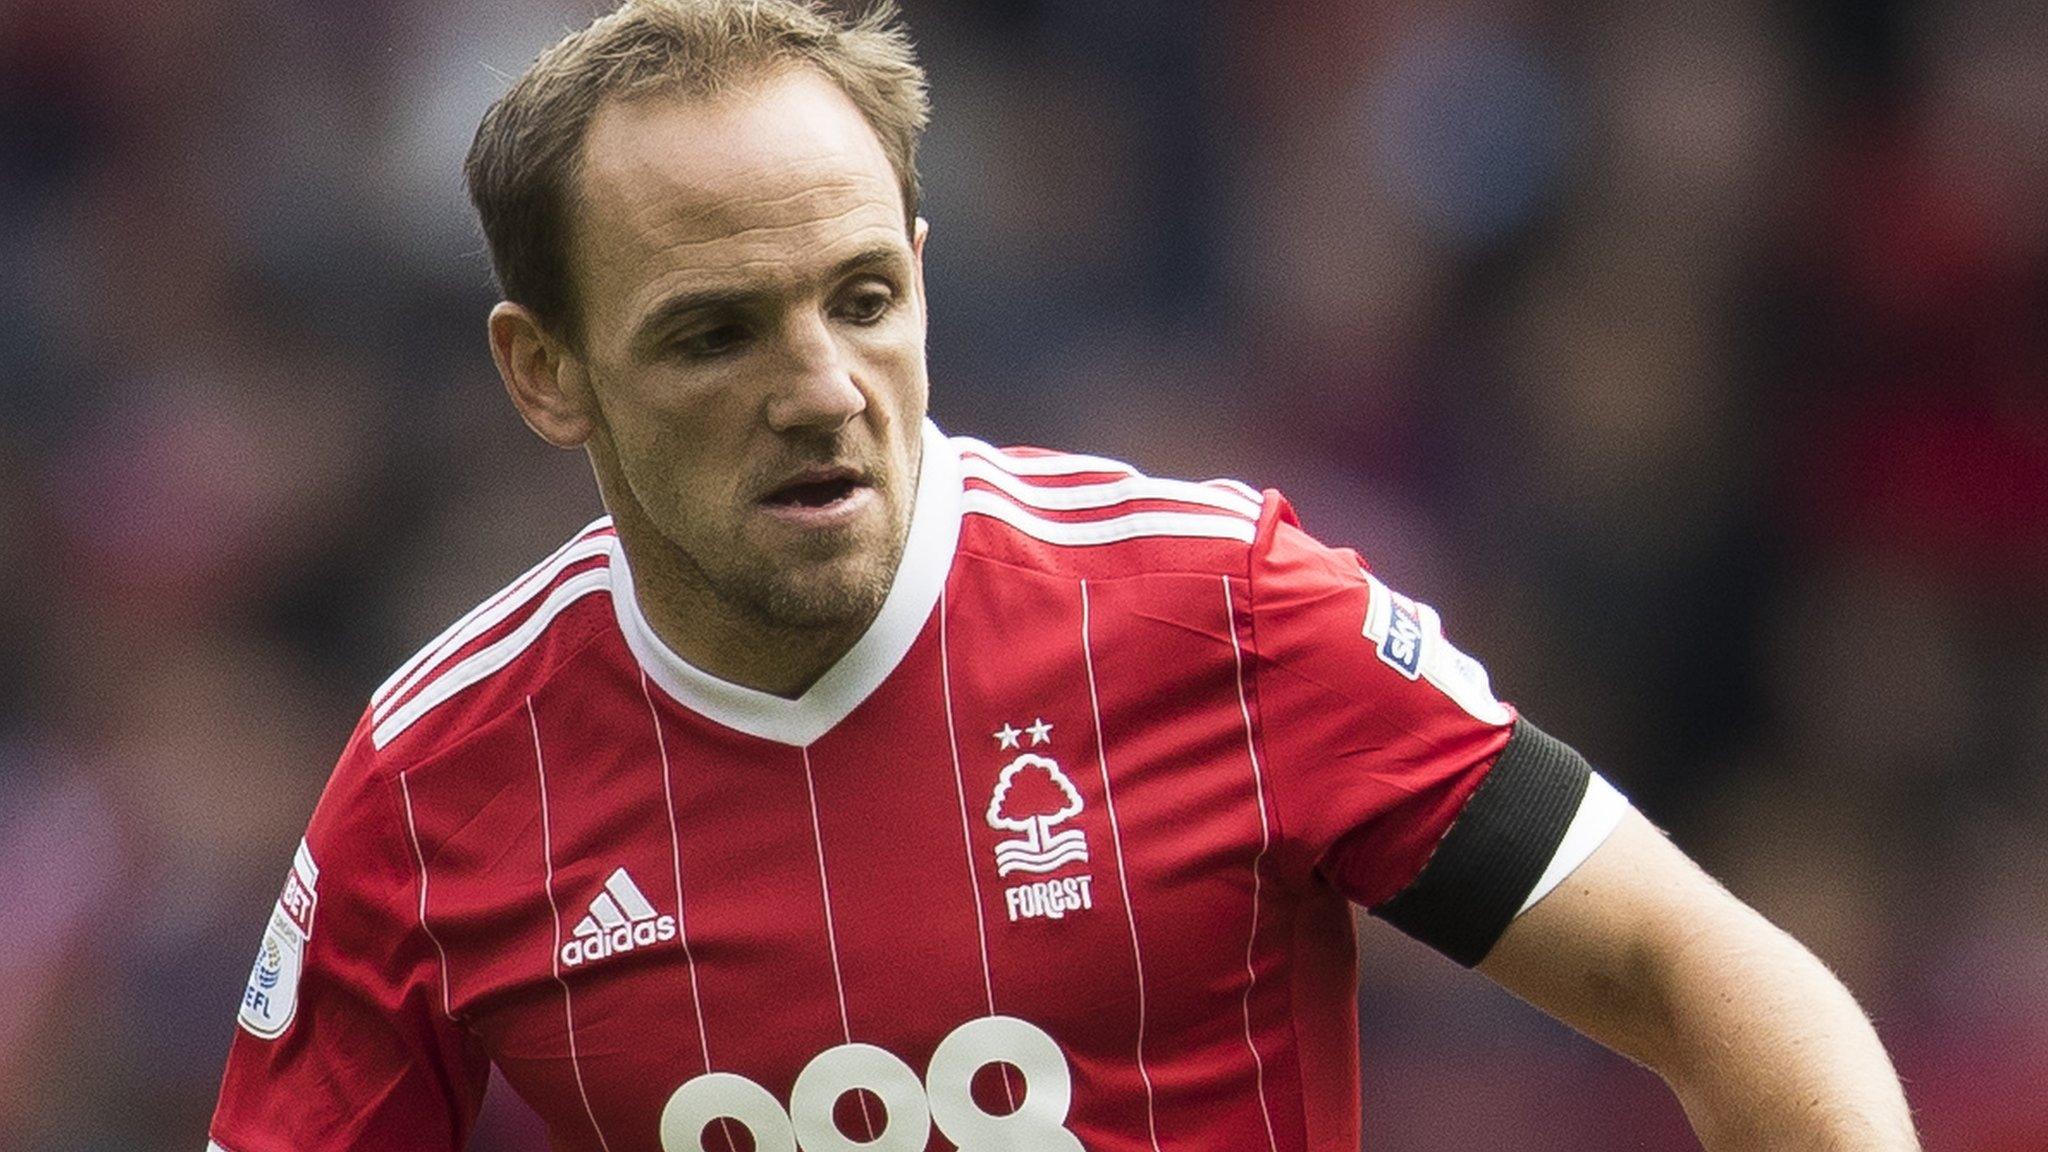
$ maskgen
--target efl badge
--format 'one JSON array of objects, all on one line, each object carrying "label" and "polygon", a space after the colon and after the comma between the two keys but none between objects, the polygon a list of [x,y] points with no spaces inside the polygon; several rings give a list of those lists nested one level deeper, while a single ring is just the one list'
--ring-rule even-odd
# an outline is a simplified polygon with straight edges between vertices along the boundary
[{"label": "efl badge", "polygon": [[304,950],[312,934],[317,902],[316,886],[318,870],[303,838],[298,846],[292,866],[268,924],[241,1003],[237,1022],[258,1038],[275,1039],[288,1029],[295,1014],[299,979],[302,970]]}]

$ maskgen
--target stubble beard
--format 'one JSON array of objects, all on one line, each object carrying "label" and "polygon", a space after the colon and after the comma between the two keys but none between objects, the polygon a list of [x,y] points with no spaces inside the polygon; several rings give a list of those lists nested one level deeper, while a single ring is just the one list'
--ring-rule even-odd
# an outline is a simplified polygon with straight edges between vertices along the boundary
[{"label": "stubble beard", "polygon": [[[667,555],[666,568],[687,587],[692,585],[745,630],[776,635],[796,647],[829,646],[852,642],[881,611],[906,550],[918,470],[914,456],[910,475],[876,486],[886,514],[878,522],[858,525],[845,538],[812,540],[793,549],[778,549],[753,539],[739,524],[726,531],[705,532],[670,518],[680,510],[664,499],[653,506],[623,470],[605,432],[605,451],[592,454],[600,485],[616,510],[622,502],[632,506],[630,515]],[[868,475],[878,477],[888,474],[877,462]]]},{"label": "stubble beard", "polygon": [[876,488],[885,515],[853,527],[848,534],[800,542],[795,548],[770,546],[753,538],[744,528],[729,534],[696,532],[681,524],[669,528],[643,504],[641,514],[662,538],[685,579],[754,630],[783,634],[794,640],[858,634],[880,613],[907,547],[912,494],[893,486]]},{"label": "stubble beard", "polygon": [[[891,479],[885,455],[865,463],[864,472],[881,482],[873,491],[883,507],[879,521],[856,525],[849,539],[820,539],[792,554],[776,555],[772,549],[753,546],[743,536],[713,543],[733,545],[696,566],[714,595],[769,629],[782,632],[857,633],[876,618],[888,596],[906,549],[920,463],[913,449],[910,468]],[[815,453],[820,458],[845,458],[848,454],[823,445]]]},{"label": "stubble beard", "polygon": [[844,553],[821,564],[800,558],[789,564],[764,555],[721,557],[709,564],[692,560],[716,597],[768,627],[780,631],[837,631],[865,627],[879,612],[891,588],[906,545],[906,532],[893,513],[881,540],[860,539]]}]

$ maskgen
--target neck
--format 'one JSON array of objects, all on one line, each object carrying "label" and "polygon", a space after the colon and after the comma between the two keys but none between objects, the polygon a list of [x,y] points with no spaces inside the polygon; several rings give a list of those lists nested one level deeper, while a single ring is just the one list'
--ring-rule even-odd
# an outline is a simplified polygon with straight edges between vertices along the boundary
[{"label": "neck", "polygon": [[629,562],[636,599],[650,628],[671,651],[696,668],[727,682],[785,698],[800,697],[857,643],[874,619],[872,614],[844,625],[787,627],[737,609],[707,586],[695,567],[645,521],[629,501],[614,510],[614,522]]}]

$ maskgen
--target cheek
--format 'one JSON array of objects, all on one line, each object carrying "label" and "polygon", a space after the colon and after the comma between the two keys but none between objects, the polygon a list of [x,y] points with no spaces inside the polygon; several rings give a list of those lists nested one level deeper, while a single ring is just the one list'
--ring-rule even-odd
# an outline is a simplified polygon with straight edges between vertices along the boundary
[{"label": "cheek", "polygon": [[909,338],[898,331],[893,339],[875,341],[859,351],[871,378],[893,400],[898,408],[921,412],[925,386],[925,368],[923,343],[919,332],[914,331]]},{"label": "cheek", "polygon": [[708,430],[700,414],[656,410],[638,405],[618,405],[610,415],[611,432],[621,471],[643,504],[658,517],[683,497],[699,503],[710,497],[719,451],[716,434]]},{"label": "cheek", "polygon": [[664,491],[710,511],[715,511],[738,486],[739,459],[731,435],[702,425],[677,423],[661,426],[650,439],[645,467],[658,476]]}]

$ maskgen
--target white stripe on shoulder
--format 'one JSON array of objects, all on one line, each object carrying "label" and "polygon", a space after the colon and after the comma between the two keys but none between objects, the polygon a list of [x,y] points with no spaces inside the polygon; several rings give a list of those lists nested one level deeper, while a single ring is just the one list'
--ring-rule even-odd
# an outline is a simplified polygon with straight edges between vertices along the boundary
[{"label": "white stripe on shoulder", "polygon": [[1137,475],[1139,470],[1127,463],[1103,457],[1077,454],[1057,453],[1042,455],[1025,455],[1006,452],[978,439],[963,437],[952,437],[952,442],[962,453],[964,462],[969,452],[1015,476],[1055,476],[1097,473]]},{"label": "white stripe on shoulder", "polygon": [[610,517],[603,517],[587,526],[562,547],[501,590],[472,609],[402,665],[372,695],[374,718],[381,721],[394,703],[437,666],[468,643],[498,625],[544,590],[562,570],[575,563],[608,553],[607,537],[600,533],[610,526]]},{"label": "white stripe on shoulder", "polygon": [[1186,481],[1154,478],[1134,473],[1114,481],[1060,486],[1035,485],[1020,479],[982,458],[965,456],[962,461],[962,476],[982,480],[1020,503],[1040,510],[1071,510],[1101,508],[1140,499],[1175,501],[1214,508],[1257,520],[1262,506],[1260,501],[1247,499],[1235,490]]},{"label": "white stripe on shoulder", "polygon": [[1206,481],[1206,485],[1220,487],[1236,493],[1263,509],[1265,495],[1256,489],[1236,479],[1219,478]]},{"label": "white stripe on shoulder", "polygon": [[528,586],[528,582],[553,565],[568,551],[575,546],[593,529],[606,521],[602,519],[590,526],[494,594],[480,602],[400,665],[372,694],[372,702],[380,702],[394,691],[423,661],[443,650],[453,636],[472,621],[514,593]]},{"label": "white stripe on shoulder", "polygon": [[419,718],[466,688],[501,670],[536,640],[562,611],[587,594],[609,590],[611,574],[608,568],[592,568],[560,582],[528,619],[499,640],[458,662],[424,684],[416,694],[376,724],[372,734],[374,747],[382,749]]},{"label": "white stripe on shoulder", "polygon": [[1038,516],[994,492],[970,489],[962,494],[962,514],[980,514],[1002,522],[1035,539],[1058,545],[1077,546],[1105,544],[1147,537],[1190,537],[1231,539],[1249,544],[1256,538],[1257,523],[1236,514],[1163,511],[1141,511],[1089,521],[1062,521]]}]

